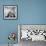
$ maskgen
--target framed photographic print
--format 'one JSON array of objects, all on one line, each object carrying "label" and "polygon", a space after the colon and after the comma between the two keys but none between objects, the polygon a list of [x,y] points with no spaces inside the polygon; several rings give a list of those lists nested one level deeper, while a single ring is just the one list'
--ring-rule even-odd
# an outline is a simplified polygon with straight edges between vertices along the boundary
[{"label": "framed photographic print", "polygon": [[[46,25],[42,25],[41,23],[41,25],[37,24],[19,24],[18,27],[18,31],[19,29],[18,33],[20,33],[18,36],[18,38],[21,40],[19,41],[25,40],[38,41],[46,41]],[[19,36],[20,36],[20,37],[19,38]]]},{"label": "framed photographic print", "polygon": [[5,19],[10,20],[8,19],[12,20],[13,18],[13,20],[16,19],[17,19],[17,5],[4,5],[3,8],[3,19]]}]

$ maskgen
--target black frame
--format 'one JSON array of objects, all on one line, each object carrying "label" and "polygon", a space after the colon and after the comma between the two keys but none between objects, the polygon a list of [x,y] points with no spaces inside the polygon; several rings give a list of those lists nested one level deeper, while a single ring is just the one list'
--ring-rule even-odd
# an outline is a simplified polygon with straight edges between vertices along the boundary
[{"label": "black frame", "polygon": [[[3,5],[3,20],[17,20],[18,18],[18,5]],[[17,8],[17,18],[15,19],[5,19],[4,16],[4,6],[16,6]]]}]

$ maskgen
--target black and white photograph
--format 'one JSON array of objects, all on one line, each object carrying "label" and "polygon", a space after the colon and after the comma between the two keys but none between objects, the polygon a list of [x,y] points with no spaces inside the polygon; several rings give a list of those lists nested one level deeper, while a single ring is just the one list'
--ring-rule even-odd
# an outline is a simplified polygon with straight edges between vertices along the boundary
[{"label": "black and white photograph", "polygon": [[6,19],[17,19],[17,6],[15,5],[4,5],[3,10],[3,14],[4,14],[3,18]]},{"label": "black and white photograph", "polygon": [[34,41],[46,41],[46,25],[28,25],[24,24],[26,25],[20,25],[20,37],[21,41],[22,39]]}]

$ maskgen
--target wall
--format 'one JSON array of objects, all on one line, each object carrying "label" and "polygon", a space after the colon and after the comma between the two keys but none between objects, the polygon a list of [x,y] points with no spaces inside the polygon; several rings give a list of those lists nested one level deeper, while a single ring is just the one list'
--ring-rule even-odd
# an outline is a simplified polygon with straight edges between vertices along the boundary
[{"label": "wall", "polygon": [[[16,36],[18,34],[17,25],[18,23],[19,17],[18,20],[4,20],[3,17],[3,5],[17,5],[18,4],[18,0],[0,0],[0,44],[7,44],[9,42],[8,38],[8,34],[11,32],[16,32]],[[15,42],[18,43],[17,39],[19,38],[17,38]]]},{"label": "wall", "polygon": [[20,5],[21,5],[21,9],[20,10],[21,12],[20,15],[21,13],[20,18],[20,23],[23,24],[46,24],[46,0],[21,0]]}]

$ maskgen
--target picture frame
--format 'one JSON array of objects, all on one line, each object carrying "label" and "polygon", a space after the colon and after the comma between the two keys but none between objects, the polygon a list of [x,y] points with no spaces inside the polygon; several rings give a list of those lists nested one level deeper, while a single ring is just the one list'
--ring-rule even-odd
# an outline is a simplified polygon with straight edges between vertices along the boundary
[{"label": "picture frame", "polygon": [[18,14],[17,11],[18,13],[18,9],[17,5],[3,5],[3,19],[6,20],[16,20],[18,18]]},{"label": "picture frame", "polygon": [[[27,41],[27,40],[31,40],[31,41],[46,41],[46,24],[20,24],[18,25],[18,29],[19,30],[18,33],[20,33],[18,37],[19,37],[19,43],[20,41],[24,40],[24,41],[26,40]],[[27,32],[28,29],[28,32]],[[26,31],[26,32],[25,32]],[[38,36],[39,35],[39,36]],[[26,36],[27,36],[27,37]],[[26,37],[26,38],[25,37]]]}]

